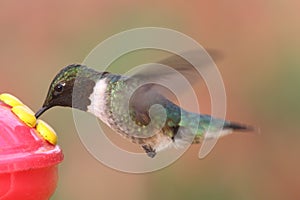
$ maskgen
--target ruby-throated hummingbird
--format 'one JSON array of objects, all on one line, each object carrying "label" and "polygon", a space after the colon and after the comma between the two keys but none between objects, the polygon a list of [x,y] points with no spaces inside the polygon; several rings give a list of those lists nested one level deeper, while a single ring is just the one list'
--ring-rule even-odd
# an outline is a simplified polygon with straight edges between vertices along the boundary
[{"label": "ruby-throated hummingbird", "polygon": [[[210,130],[209,137],[216,137],[224,135],[236,130],[241,131],[252,130],[249,126],[214,118],[210,116],[186,111],[175,104],[162,94],[152,82],[139,87],[139,84],[142,80],[147,79],[147,74],[142,75],[125,76],[114,74],[107,72],[99,72],[86,66],[78,64],[72,64],[62,69],[55,77],[51,84],[46,98],[42,108],[34,115],[38,118],[47,110],[55,106],[62,106],[75,108],[93,114],[115,131],[131,141],[141,146],[149,157],[154,157],[158,151],[162,150],[172,145],[180,146],[180,143],[199,143],[210,126]],[[150,112],[151,105],[160,104],[164,110],[165,115],[154,114]],[[186,66],[175,67],[180,65],[181,64],[177,62],[174,67],[184,72],[190,71]],[[171,57],[159,63],[168,64],[177,60]],[[155,123],[161,123],[161,118],[166,118],[159,128]],[[148,128],[152,122],[151,130]]]}]

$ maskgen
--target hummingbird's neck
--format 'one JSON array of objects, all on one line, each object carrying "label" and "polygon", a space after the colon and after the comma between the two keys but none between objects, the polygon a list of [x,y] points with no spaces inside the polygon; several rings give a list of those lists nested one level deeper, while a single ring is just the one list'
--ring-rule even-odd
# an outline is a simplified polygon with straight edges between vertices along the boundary
[{"label": "hummingbird's neck", "polygon": [[108,78],[106,77],[104,78],[102,78],[96,82],[92,93],[90,95],[88,99],[90,100],[90,104],[87,107],[87,112],[88,112],[94,115],[99,118],[104,122],[107,123],[107,105],[107,94]]},{"label": "hummingbird's neck", "polygon": [[123,80],[122,76],[109,73],[106,72],[106,74],[96,81],[95,84],[93,91],[90,95],[88,99],[90,100],[90,104],[87,107],[87,112],[88,112],[94,115],[100,119],[105,123],[110,126],[109,119],[111,114],[110,113],[110,103],[111,97],[113,90],[113,85],[116,85],[119,80]]},{"label": "hummingbird's neck", "polygon": [[72,94],[72,107],[84,111],[88,111],[88,106],[92,104],[93,102],[97,102],[97,100],[95,100],[95,96],[99,96],[97,91],[99,86],[96,86],[99,81],[107,79],[106,78],[107,74],[110,74],[107,72],[98,72],[92,69],[87,68],[87,70],[83,70],[80,74],[79,72],[78,75],[74,84]]}]

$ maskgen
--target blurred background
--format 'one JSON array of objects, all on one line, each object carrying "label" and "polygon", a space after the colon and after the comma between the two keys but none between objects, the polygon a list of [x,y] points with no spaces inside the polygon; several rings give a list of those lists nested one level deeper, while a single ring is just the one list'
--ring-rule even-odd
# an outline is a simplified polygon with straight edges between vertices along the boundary
[{"label": "blurred background", "polygon": [[[177,161],[169,167],[152,173],[136,175],[119,172],[106,167],[91,156],[82,144],[76,132],[70,109],[54,108],[41,117],[54,127],[59,135],[59,144],[63,149],[65,158],[59,169],[59,183],[52,200],[72,199],[76,200],[89,199],[173,199],[300,199],[300,135],[299,131],[300,107],[300,58],[299,54],[300,44],[299,37],[300,33],[299,14],[300,2],[296,0],[278,1],[247,0],[243,1],[168,1],[85,1],[81,0],[67,1],[0,1],[0,60],[1,64],[0,83],[0,93],[7,92],[14,94],[35,111],[41,106],[50,82],[55,75],[62,67],[72,63],[81,63],[87,54],[100,42],[112,35],[131,28],[149,26],[156,26],[174,29],[187,34],[205,47],[219,49],[225,57],[217,63],[224,80],[227,94],[227,119],[252,124],[261,129],[260,134],[233,134],[220,140],[206,159],[198,160],[199,145],[194,145]],[[209,103],[202,101],[201,107],[209,111]]]}]

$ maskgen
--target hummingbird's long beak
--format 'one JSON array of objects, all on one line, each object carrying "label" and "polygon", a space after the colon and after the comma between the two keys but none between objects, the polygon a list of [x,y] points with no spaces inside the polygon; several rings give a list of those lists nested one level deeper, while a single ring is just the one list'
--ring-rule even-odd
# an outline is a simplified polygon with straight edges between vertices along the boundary
[{"label": "hummingbird's long beak", "polygon": [[35,113],[35,117],[38,118],[47,110],[50,108],[47,107],[43,107],[41,108]]}]

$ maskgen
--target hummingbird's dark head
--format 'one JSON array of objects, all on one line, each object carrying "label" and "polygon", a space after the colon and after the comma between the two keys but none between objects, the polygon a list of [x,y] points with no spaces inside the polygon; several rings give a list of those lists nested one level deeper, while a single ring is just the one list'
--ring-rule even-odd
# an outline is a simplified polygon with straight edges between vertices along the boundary
[{"label": "hummingbird's dark head", "polygon": [[[89,96],[93,92],[93,88],[95,84],[95,79],[98,73],[98,72],[85,66],[77,64],[72,64],[62,69],[55,77],[50,85],[47,96],[41,109],[35,114],[36,118],[40,116],[47,110],[55,106],[60,106],[71,107],[86,111],[87,107],[90,103]],[[74,96],[74,90],[77,93]]]}]

